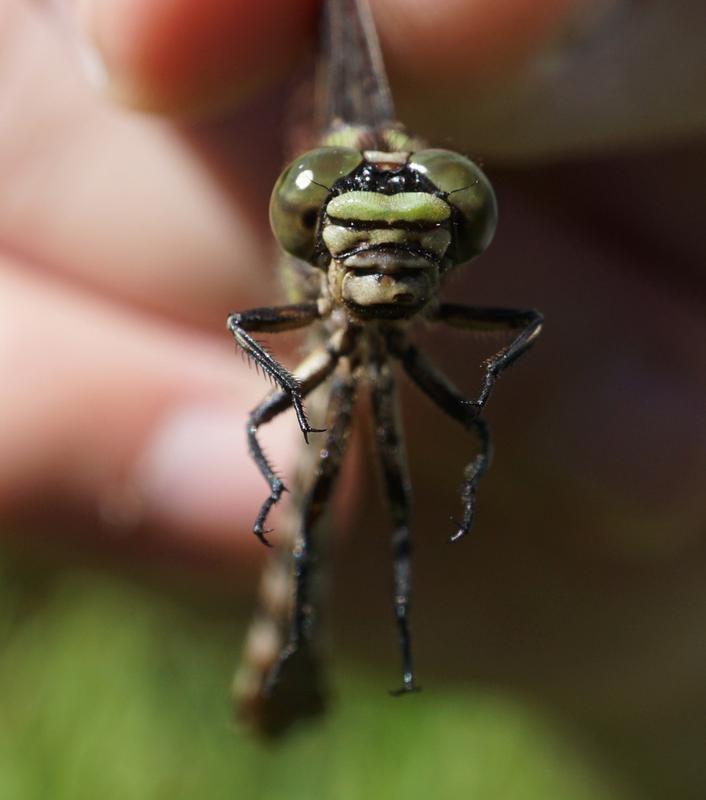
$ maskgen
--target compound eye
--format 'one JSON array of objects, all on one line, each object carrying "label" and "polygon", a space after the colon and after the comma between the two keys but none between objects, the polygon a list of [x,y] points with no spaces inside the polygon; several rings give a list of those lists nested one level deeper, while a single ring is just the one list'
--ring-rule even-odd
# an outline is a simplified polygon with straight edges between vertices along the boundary
[{"label": "compound eye", "polygon": [[363,160],[362,154],[354,149],[339,147],[322,147],[308,152],[300,156],[287,167],[276,182],[270,201],[270,223],[275,236],[284,250],[294,256],[310,263],[314,263],[317,223],[331,188],[336,181],[352,172]]},{"label": "compound eye", "polygon": [[446,193],[446,201],[458,211],[454,240],[455,247],[449,254],[454,264],[459,264],[469,260],[483,252],[492,240],[497,222],[497,204],[492,186],[483,172],[474,162],[454,152],[442,149],[429,149],[413,153],[410,158],[409,167],[425,175],[441,192]]}]

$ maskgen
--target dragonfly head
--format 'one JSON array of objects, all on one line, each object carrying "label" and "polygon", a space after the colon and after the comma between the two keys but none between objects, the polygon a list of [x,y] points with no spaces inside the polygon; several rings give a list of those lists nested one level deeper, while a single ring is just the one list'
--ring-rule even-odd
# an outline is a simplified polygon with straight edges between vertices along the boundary
[{"label": "dragonfly head", "polygon": [[406,318],[415,314],[436,294],[442,275],[450,268],[473,259],[487,248],[495,229],[497,210],[493,189],[478,165],[450,150],[430,149],[409,153],[361,151],[343,147],[322,147],[305,154],[287,167],[273,190],[270,211],[272,228],[285,252],[327,271],[332,298],[360,317]]}]

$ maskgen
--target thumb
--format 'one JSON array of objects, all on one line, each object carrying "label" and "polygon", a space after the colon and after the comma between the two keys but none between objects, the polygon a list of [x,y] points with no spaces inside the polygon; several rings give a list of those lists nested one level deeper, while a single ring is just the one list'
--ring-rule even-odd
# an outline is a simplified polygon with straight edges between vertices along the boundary
[{"label": "thumb", "polygon": [[99,70],[111,95],[131,105],[157,111],[184,114],[232,104],[283,73],[302,47],[314,24],[316,3],[311,0],[260,0],[256,3],[239,0],[106,0],[75,0],[72,4],[78,22],[100,66]]},{"label": "thumb", "polygon": [[[268,489],[248,456],[243,428],[247,413],[263,395],[262,380],[234,355],[225,330],[221,340],[142,315],[79,291],[43,280],[0,258],[0,375],[6,376],[0,394],[0,518],[28,520],[56,529],[62,515],[74,520],[77,509],[91,527],[153,528],[215,546],[251,540],[247,532]],[[287,417],[280,429],[269,432],[273,460],[285,471],[299,431]]]}]

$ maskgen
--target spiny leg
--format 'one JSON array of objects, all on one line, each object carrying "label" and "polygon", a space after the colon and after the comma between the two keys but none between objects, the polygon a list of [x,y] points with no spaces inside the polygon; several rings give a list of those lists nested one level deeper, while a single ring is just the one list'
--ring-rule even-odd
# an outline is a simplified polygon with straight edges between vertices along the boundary
[{"label": "spiny leg", "polygon": [[333,380],[329,401],[327,437],[321,451],[313,483],[303,499],[299,536],[293,552],[295,584],[294,600],[289,640],[265,685],[265,694],[268,695],[286,679],[300,687],[311,687],[309,693],[320,693],[320,689],[307,672],[316,668],[316,662],[310,646],[314,638],[315,619],[311,591],[313,573],[319,556],[314,529],[328,502],[343,460],[350,432],[358,375],[345,364]]},{"label": "spiny leg", "polygon": [[463,515],[457,531],[450,538],[450,542],[455,542],[462,538],[472,529],[475,517],[477,487],[488,468],[492,457],[492,446],[489,428],[487,422],[481,417],[477,417],[472,424],[474,430],[480,441],[480,452],[472,462],[465,467],[461,495],[463,506]]},{"label": "spiny leg", "polygon": [[346,374],[337,374],[333,380],[329,402],[328,422],[329,427],[319,460],[313,483],[303,500],[300,538],[294,551],[296,587],[292,634],[293,643],[309,638],[311,625],[311,609],[309,601],[309,574],[312,564],[316,561],[315,542],[312,532],[326,507],[342,465],[350,433],[356,391],[357,377],[346,370]]},{"label": "spiny leg", "polygon": [[[261,473],[268,483],[270,491],[261,508],[253,527],[253,532],[264,544],[269,545],[266,536],[265,521],[273,505],[278,502],[285,489],[284,483],[274,470],[263,451],[257,436],[258,428],[294,404],[292,394],[286,390],[279,390],[272,393],[250,413],[247,425],[247,435],[250,453]],[[334,370],[340,357],[350,345],[350,339],[343,330],[333,335],[327,344],[307,357],[295,371],[293,378],[297,384],[300,398],[304,397],[323,382]]]},{"label": "spiny leg", "polygon": [[469,331],[506,331],[515,330],[519,332],[510,344],[485,361],[486,370],[483,385],[478,399],[474,402],[479,412],[483,410],[499,375],[518,358],[530,348],[541,331],[543,320],[542,313],[532,309],[513,309],[476,307],[457,304],[445,303],[440,305],[429,319],[432,322],[441,322],[453,327]]},{"label": "spiny leg", "polygon": [[489,429],[485,420],[478,416],[478,406],[465,398],[423,355],[415,345],[397,340],[393,344],[393,353],[401,362],[406,372],[413,381],[438,407],[468,430],[474,432],[480,440],[480,453],[465,467],[461,495],[463,506],[463,516],[457,530],[451,538],[452,542],[458,541],[470,531],[474,521],[476,492],[479,483],[490,463],[492,452]]},{"label": "spiny leg", "polygon": [[297,378],[293,375],[270,354],[264,346],[256,341],[248,332],[283,332],[308,326],[321,317],[317,303],[302,303],[277,307],[256,308],[245,312],[234,312],[229,315],[226,325],[233,335],[236,343],[254,363],[264,371],[290,398],[290,403],[294,408],[300,428],[308,444],[308,433],[321,431],[310,426],[302,402],[303,397],[302,388]]},{"label": "spiny leg", "polygon": [[368,366],[371,382],[371,396],[374,429],[386,496],[394,527],[392,542],[393,559],[394,607],[399,636],[402,660],[402,686],[392,694],[402,694],[416,690],[409,625],[409,613],[411,589],[411,541],[410,532],[411,510],[411,490],[406,457],[402,435],[396,388],[393,374],[384,352],[379,349]]}]

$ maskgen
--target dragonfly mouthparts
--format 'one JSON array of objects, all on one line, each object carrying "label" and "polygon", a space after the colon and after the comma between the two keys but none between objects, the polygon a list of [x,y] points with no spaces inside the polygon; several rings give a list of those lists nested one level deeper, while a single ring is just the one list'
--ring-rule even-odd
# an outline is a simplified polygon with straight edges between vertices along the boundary
[{"label": "dragonfly mouthparts", "polygon": [[359,251],[341,260],[346,268],[356,270],[373,270],[380,273],[392,274],[407,270],[427,269],[436,265],[434,258],[430,255],[407,251],[395,248],[372,248]]}]

